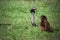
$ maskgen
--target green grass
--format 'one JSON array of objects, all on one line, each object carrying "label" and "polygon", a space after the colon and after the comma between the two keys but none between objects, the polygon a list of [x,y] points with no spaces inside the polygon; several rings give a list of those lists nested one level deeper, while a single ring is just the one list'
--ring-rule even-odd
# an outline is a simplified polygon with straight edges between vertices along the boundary
[{"label": "green grass", "polygon": [[[0,25],[1,23],[0,28],[0,40],[60,40],[60,1],[55,1],[57,0],[50,2],[52,1],[48,2],[50,1],[44,1],[40,0],[42,1],[35,1],[37,2],[33,1],[0,1]],[[50,33],[46,32],[41,32],[40,29],[40,25],[39,27],[40,21],[40,16],[43,15],[47,16],[49,22],[54,31],[55,32]],[[39,25],[37,26],[36,27],[31,25],[30,20],[31,16],[30,11],[31,7],[34,7],[32,6],[36,6],[37,10],[35,15],[36,19],[36,23]],[[8,25],[9,24],[11,25]],[[26,30],[26,28],[27,28],[27,29]]]}]

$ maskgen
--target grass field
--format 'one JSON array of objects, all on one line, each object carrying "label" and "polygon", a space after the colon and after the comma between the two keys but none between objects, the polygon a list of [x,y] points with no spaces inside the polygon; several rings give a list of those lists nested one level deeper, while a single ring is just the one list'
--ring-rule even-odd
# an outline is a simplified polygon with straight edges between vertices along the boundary
[{"label": "grass field", "polygon": [[[60,1],[58,0],[52,0],[54,1],[50,0],[52,1],[47,0],[33,1],[18,1],[20,0],[16,1],[17,0],[14,1],[10,0],[12,1],[7,1],[1,0],[0,3],[0,40],[60,40]],[[53,29],[53,30],[52,34],[50,31],[50,33],[46,32],[41,32],[40,29],[40,25],[39,27],[40,23],[40,16],[43,15],[47,16],[48,20],[50,24]],[[36,6],[37,10],[36,11],[35,18],[36,16],[36,23],[39,25],[37,26],[32,26],[30,22],[31,16],[30,11],[31,7],[34,7],[32,6]]]}]

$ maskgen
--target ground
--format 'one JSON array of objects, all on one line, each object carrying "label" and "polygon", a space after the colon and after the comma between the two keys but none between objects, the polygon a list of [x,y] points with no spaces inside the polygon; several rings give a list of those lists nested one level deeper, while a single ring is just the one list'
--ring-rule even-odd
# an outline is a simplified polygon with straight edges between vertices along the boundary
[{"label": "ground", "polygon": [[[17,0],[19,1],[14,0],[16,1],[12,0],[14,1],[10,0],[11,1],[5,0],[7,1],[1,0],[0,3],[0,40],[60,40],[60,26],[59,28],[60,24],[60,1],[58,0],[52,0],[54,1],[50,0],[52,1],[46,0],[42,1],[44,0],[36,1],[23,1]],[[50,24],[53,29],[53,32],[47,33],[49,32],[41,32],[40,28],[39,24],[40,26],[40,17],[41,15],[45,15],[47,18]],[[35,16],[36,18],[36,24],[39,26],[32,26],[30,22],[31,16],[30,11],[31,7],[32,7],[35,6],[37,8]]]}]

